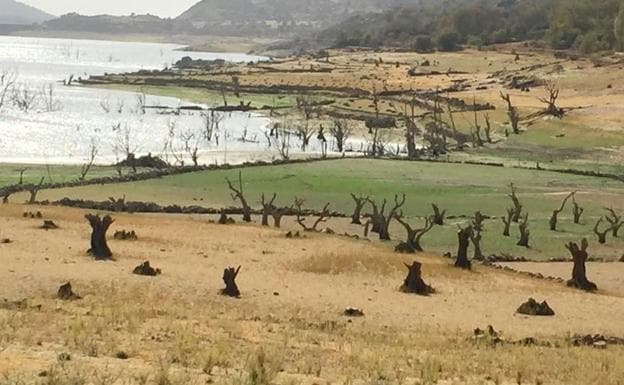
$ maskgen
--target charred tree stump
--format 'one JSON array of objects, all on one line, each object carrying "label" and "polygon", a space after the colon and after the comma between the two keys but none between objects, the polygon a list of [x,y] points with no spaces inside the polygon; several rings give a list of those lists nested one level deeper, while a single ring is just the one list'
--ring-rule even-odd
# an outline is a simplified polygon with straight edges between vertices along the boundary
[{"label": "charred tree stump", "polygon": [[446,214],[446,210],[442,210],[442,212],[439,208],[437,204],[432,204],[433,212],[433,222],[435,225],[442,226],[444,225],[445,216]]},{"label": "charred tree stump", "polygon": [[512,222],[517,223],[519,223],[521,216],[523,207],[517,195],[517,191],[513,183],[511,185],[510,183],[511,193],[508,195],[512,201],[513,205],[513,211]]},{"label": "charred tree stump", "polygon": [[87,252],[99,260],[107,259],[111,259],[112,253],[107,244],[106,237],[106,233],[110,226],[114,221],[111,216],[108,215],[102,218],[98,215],[88,214],[85,217],[89,222],[92,229],[91,238],[91,247]]},{"label": "charred tree stump", "polygon": [[407,238],[405,242],[400,243],[395,249],[396,252],[408,253],[419,252],[423,251],[421,244],[422,237],[432,229],[434,225],[432,218],[430,217],[425,218],[425,227],[418,229],[413,229],[409,223],[403,219],[403,214],[401,213],[395,215],[395,219],[405,228],[407,234]]},{"label": "charred tree stump", "polygon": [[575,196],[572,197],[573,201],[573,208],[572,210],[574,223],[576,224],[580,224],[580,220],[582,215],[584,211],[584,209],[580,207],[577,203],[575,199]]},{"label": "charred tree stump", "polygon": [[503,236],[508,237],[510,236],[510,227],[512,222],[512,218],[514,214],[514,209],[512,208],[508,208],[507,211],[507,216],[501,218],[503,222],[504,226],[503,232]]},{"label": "charred tree stump", "polygon": [[455,263],[455,267],[467,270],[471,270],[471,262],[468,258],[468,249],[470,244],[472,232],[473,232],[472,226],[469,226],[465,228],[460,228],[458,232],[458,247],[457,258]]},{"label": "charred tree stump", "polygon": [[526,213],[519,225],[520,238],[516,246],[520,246],[528,248],[530,247],[529,243],[530,239],[530,231],[528,227],[528,213]]},{"label": "charred tree stump", "polygon": [[239,172],[238,183],[238,187],[235,187],[230,180],[226,178],[226,181],[230,190],[232,191],[232,198],[234,201],[239,200],[242,206],[243,214],[243,222],[251,222],[251,208],[248,204],[244,196],[243,182],[242,177],[242,172]]},{"label": "charred tree stump", "polygon": [[585,265],[588,258],[587,247],[588,249],[588,242],[586,238],[584,238],[581,243],[581,247],[579,248],[578,244],[571,242],[566,245],[566,247],[570,252],[572,256],[574,264],[572,274],[572,278],[567,282],[567,286],[577,288],[588,291],[593,291],[597,290],[597,285],[588,280],[586,274],[586,267]]},{"label": "charred tree stump", "polygon": [[73,292],[71,283],[69,282],[65,284],[61,286],[60,286],[57,292],[57,298],[59,299],[68,301],[73,300],[77,300],[81,299],[81,297],[75,293]]},{"label": "charred tree stump", "polygon": [[557,231],[558,216],[565,208],[567,201],[575,195],[575,192],[573,192],[566,196],[561,205],[559,209],[554,210],[549,222],[551,231]]},{"label": "charred tree stump", "polygon": [[604,219],[604,217],[600,217],[600,218],[595,225],[593,230],[596,235],[597,235],[599,243],[602,244],[606,244],[607,239],[606,238],[608,233],[612,231],[613,227],[611,226],[603,230],[600,230],[600,226],[602,222]]},{"label": "charred tree stump", "polygon": [[269,217],[275,209],[274,203],[277,195],[274,192],[273,196],[270,201],[266,201],[264,196],[266,195],[262,194],[261,198],[262,208],[263,206],[261,225],[264,226],[269,226]]},{"label": "charred tree stump", "polygon": [[351,218],[352,219],[351,223],[354,224],[362,224],[361,221],[361,212],[364,207],[369,200],[369,197],[357,196],[355,194],[351,194],[351,196],[355,203],[355,207],[354,212]]},{"label": "charred tree stump", "polygon": [[240,292],[235,281],[240,271],[241,267],[240,265],[237,269],[230,267],[225,269],[223,275],[223,280],[226,286],[221,292],[223,295],[232,297],[236,298],[240,297]]},{"label": "charred tree stump", "polygon": [[401,287],[401,291],[408,293],[413,293],[426,296],[435,292],[432,287],[425,283],[421,276],[422,274],[421,267],[422,269],[422,264],[416,261],[415,260],[411,266],[406,264],[405,265],[408,269],[408,274],[404,281],[403,285]]}]

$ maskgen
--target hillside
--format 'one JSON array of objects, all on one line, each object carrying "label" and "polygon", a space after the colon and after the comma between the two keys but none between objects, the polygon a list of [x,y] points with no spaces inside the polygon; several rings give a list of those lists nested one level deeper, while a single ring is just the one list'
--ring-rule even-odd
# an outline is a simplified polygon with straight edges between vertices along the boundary
[{"label": "hillside", "polygon": [[13,24],[26,25],[36,23],[40,23],[54,18],[54,16],[31,6],[12,0],[0,0],[0,9],[2,10],[0,13],[0,24]]}]

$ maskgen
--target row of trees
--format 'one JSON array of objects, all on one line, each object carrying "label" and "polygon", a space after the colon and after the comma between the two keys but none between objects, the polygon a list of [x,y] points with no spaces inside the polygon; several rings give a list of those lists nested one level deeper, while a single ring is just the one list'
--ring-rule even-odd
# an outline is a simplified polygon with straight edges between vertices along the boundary
[{"label": "row of trees", "polygon": [[395,9],[376,15],[357,16],[321,35],[326,38],[333,37],[335,44],[339,46],[353,45],[375,47],[389,44],[412,48],[422,52],[429,52],[435,49],[446,51],[459,49],[462,44],[480,45],[516,41],[543,39],[556,49],[574,48],[586,53],[615,49],[624,49],[624,8],[621,0],[494,0],[468,1],[454,3],[444,9],[438,4]]}]

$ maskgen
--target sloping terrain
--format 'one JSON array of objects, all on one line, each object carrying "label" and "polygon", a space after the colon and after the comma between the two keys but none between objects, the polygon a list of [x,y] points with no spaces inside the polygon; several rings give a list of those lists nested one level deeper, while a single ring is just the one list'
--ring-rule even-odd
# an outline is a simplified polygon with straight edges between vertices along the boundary
[{"label": "sloping terrain", "polygon": [[29,24],[38,23],[53,19],[55,16],[42,11],[36,8],[14,0],[0,0],[0,24],[29,25]]}]

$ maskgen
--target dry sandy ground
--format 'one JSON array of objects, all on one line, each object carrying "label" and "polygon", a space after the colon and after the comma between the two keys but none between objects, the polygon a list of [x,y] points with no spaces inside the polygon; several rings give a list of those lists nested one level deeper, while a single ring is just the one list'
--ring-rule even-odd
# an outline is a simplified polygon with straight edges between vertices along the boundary
[{"label": "dry sandy ground", "polygon": [[[373,243],[320,234],[307,234],[305,239],[287,239],[281,231],[249,225],[218,226],[200,218],[117,214],[111,230],[134,229],[140,241],[108,241],[115,255],[115,262],[95,262],[85,254],[89,241],[89,229],[82,210],[43,207],[44,217],[55,221],[61,228],[49,231],[39,229],[42,220],[22,218],[22,211],[34,211],[32,206],[4,205],[0,207],[0,238],[10,238],[14,243],[0,245],[0,297],[12,301],[28,299],[26,306],[0,305],[0,372],[11,378],[21,373],[27,380],[44,370],[64,378],[75,371],[90,378],[105,371],[115,378],[101,383],[177,383],[160,381],[158,376],[184,376],[180,383],[251,383],[252,367],[276,365],[274,382],[283,383],[374,383],[431,383],[517,383],[517,376],[539,383],[618,383],[624,376],[623,350],[614,346],[605,351],[587,348],[501,347],[494,349],[469,341],[472,329],[490,324],[505,331],[506,338],[535,337],[563,342],[566,335],[577,333],[599,333],[624,336],[624,291],[615,289],[622,270],[606,270],[593,276],[604,291],[591,295],[548,282],[479,266],[472,272],[457,271],[442,257],[421,254],[415,258],[424,263],[424,277],[438,292],[429,298],[400,293],[398,289],[413,257],[396,255]],[[514,314],[518,305],[529,297],[548,301],[558,315],[551,318],[531,318]],[[238,281],[243,298],[235,300],[218,296],[224,267],[243,265]],[[57,288],[69,280],[83,300],[68,303],[53,299]],[[146,259],[164,272],[154,279],[131,275],[131,269]],[[349,305],[364,309],[366,317],[348,321],[341,313]],[[55,363],[60,352],[70,352],[72,360],[63,364]],[[130,355],[128,361],[114,358],[120,350]],[[259,347],[271,357],[261,364]]]}]

